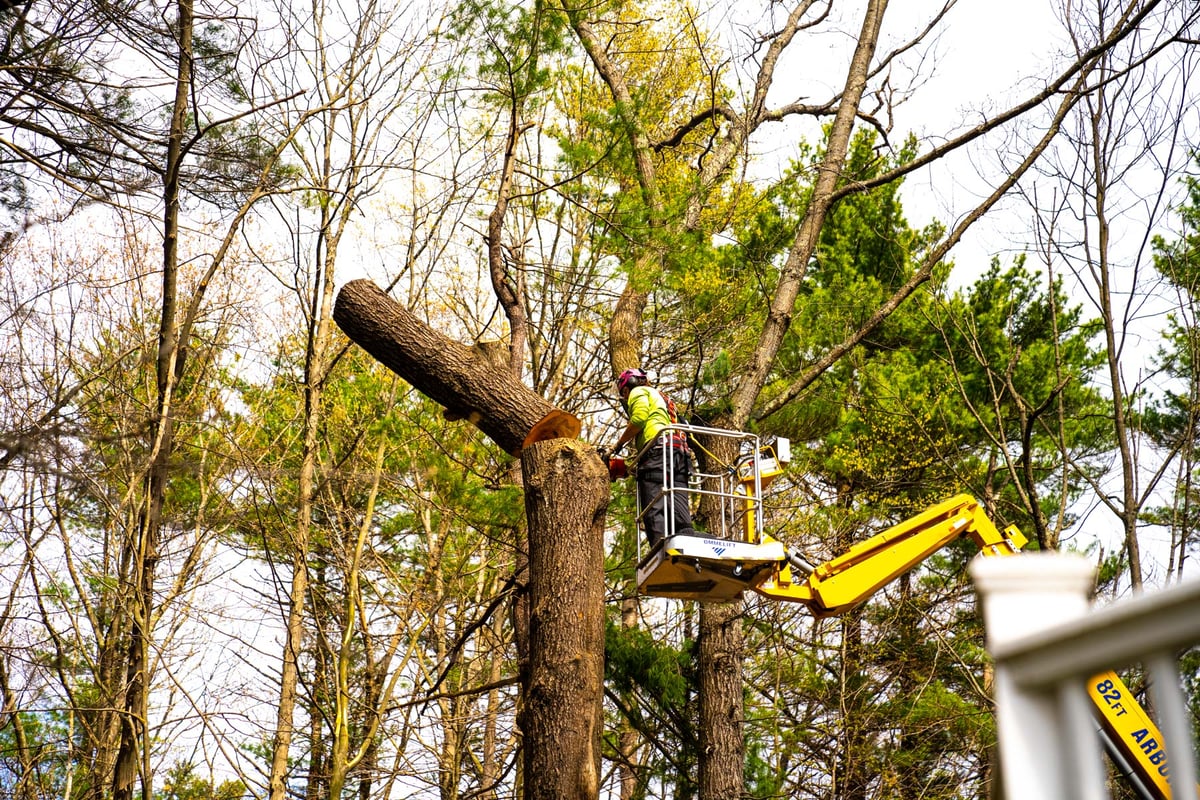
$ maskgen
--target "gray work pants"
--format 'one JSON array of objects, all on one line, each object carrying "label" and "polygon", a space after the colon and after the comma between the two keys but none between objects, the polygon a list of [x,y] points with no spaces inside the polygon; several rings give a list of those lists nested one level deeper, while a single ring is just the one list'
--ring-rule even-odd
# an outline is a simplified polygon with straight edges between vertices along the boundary
[{"label": "gray work pants", "polygon": [[[664,538],[675,535],[693,535],[692,524],[687,493],[690,465],[689,453],[684,448],[655,442],[638,460],[636,474],[639,503],[642,510],[641,521],[652,549]],[[673,525],[668,526],[667,518],[670,513]]]}]

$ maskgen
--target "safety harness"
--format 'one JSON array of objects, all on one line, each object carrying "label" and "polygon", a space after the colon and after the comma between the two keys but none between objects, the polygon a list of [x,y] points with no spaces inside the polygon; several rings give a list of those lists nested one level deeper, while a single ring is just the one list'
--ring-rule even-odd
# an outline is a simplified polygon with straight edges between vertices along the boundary
[{"label": "safety harness", "polygon": [[[676,406],[674,401],[669,394],[659,389],[655,388],[665,402],[670,420],[672,425],[678,425],[678,416]],[[686,434],[681,431],[675,430],[671,432],[670,443],[672,447],[687,452],[689,449]]]}]

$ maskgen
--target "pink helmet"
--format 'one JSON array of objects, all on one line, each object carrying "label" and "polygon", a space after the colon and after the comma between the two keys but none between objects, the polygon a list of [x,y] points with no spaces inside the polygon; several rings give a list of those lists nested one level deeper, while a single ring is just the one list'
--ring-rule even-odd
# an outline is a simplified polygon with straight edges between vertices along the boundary
[{"label": "pink helmet", "polygon": [[627,389],[631,389],[638,386],[646,385],[648,382],[647,374],[640,368],[624,370],[620,375],[617,381],[617,385],[618,391],[623,392]]}]

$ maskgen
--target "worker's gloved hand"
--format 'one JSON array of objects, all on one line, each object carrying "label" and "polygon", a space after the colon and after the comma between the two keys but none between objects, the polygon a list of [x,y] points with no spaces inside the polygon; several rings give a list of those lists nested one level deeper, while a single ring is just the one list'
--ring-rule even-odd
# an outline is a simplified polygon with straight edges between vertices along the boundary
[{"label": "worker's gloved hand", "polygon": [[625,459],[618,457],[610,457],[607,462],[610,482],[627,477],[628,472]]}]

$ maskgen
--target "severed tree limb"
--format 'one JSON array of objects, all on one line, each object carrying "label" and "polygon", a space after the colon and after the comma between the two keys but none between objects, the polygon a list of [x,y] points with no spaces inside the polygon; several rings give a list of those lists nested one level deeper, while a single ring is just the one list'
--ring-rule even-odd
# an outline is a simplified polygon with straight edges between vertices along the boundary
[{"label": "severed tree limb", "polygon": [[447,418],[468,419],[507,452],[518,456],[527,443],[553,438],[575,438],[581,429],[578,419],[554,406],[504,370],[498,370],[483,351],[454,341],[437,332],[367,279],[348,282],[339,292],[332,317],[348,337],[423,394],[445,407]]}]

